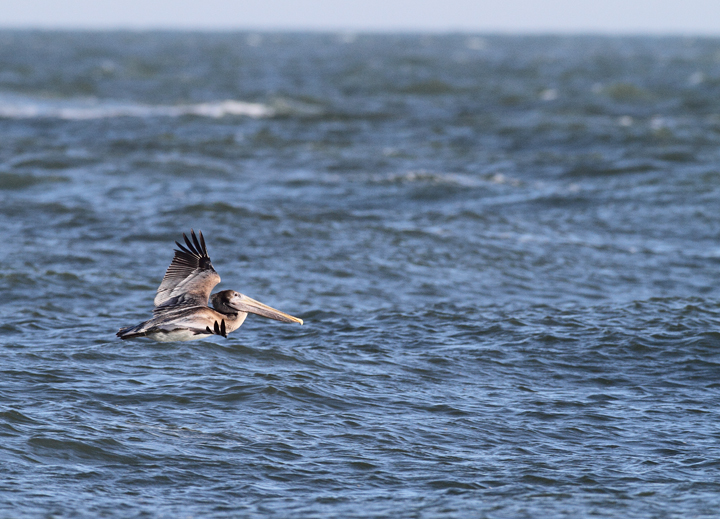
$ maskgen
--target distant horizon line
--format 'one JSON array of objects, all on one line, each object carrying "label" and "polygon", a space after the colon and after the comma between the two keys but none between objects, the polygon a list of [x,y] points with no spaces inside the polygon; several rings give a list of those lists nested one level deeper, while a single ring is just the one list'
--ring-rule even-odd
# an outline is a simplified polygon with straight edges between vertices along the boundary
[{"label": "distant horizon line", "polygon": [[445,28],[356,28],[306,27],[302,28],[292,27],[272,27],[264,26],[230,27],[152,26],[101,26],[79,25],[75,26],[63,25],[0,25],[0,31],[39,32],[132,32],[139,33],[162,32],[193,33],[253,33],[276,34],[299,34],[304,33],[342,35],[391,35],[395,34],[416,35],[464,35],[487,36],[584,36],[607,37],[668,37],[691,38],[720,38],[720,31],[714,32],[672,30],[640,30],[580,29],[575,30],[563,29],[519,29],[497,28],[493,29]]}]

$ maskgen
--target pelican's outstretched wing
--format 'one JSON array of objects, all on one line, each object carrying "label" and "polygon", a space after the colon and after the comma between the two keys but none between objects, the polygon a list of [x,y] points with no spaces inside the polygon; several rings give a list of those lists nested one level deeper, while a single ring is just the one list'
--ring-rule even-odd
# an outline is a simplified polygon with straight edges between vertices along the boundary
[{"label": "pelican's outstretched wing", "polygon": [[181,307],[196,306],[207,307],[209,297],[213,288],[222,280],[214,269],[208,254],[203,235],[199,232],[199,239],[191,229],[192,243],[184,233],[183,236],[186,246],[176,243],[180,250],[176,249],[174,257],[158,289],[154,302],[155,306],[154,313],[160,313]]}]

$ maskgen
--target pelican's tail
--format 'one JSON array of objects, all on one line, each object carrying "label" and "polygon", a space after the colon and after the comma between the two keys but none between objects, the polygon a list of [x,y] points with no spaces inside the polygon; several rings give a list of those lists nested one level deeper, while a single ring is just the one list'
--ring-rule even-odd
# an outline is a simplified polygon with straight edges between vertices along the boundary
[{"label": "pelican's tail", "polygon": [[143,337],[147,336],[147,331],[145,328],[145,323],[141,323],[141,324],[133,326],[122,328],[115,335],[124,340],[139,337]]}]

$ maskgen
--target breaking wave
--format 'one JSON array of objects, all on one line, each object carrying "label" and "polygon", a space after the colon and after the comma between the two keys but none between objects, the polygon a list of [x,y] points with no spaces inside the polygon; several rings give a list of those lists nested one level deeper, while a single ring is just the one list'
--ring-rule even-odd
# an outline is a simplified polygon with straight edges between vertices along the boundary
[{"label": "breaking wave", "polygon": [[156,105],[88,99],[65,100],[30,98],[15,96],[0,96],[0,118],[15,119],[32,119],[39,118],[73,120],[84,120],[126,117],[142,118],[155,117],[173,117],[192,116],[214,118],[221,118],[227,116],[243,116],[255,118],[272,117],[276,110],[263,104],[232,100],[228,100],[190,104],[168,105]]}]

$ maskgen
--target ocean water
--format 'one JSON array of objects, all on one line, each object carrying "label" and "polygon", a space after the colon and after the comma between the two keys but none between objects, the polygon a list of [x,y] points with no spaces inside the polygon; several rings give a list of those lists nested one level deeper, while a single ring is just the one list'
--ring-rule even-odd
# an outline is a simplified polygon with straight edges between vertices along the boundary
[{"label": "ocean water", "polygon": [[[429,35],[2,31],[0,46],[0,517],[183,517],[641,518],[718,517],[720,506],[720,39]],[[189,229],[202,230],[222,284],[306,320],[303,327],[252,317],[229,337],[181,343],[118,340],[116,329],[145,320],[175,244]]]}]

